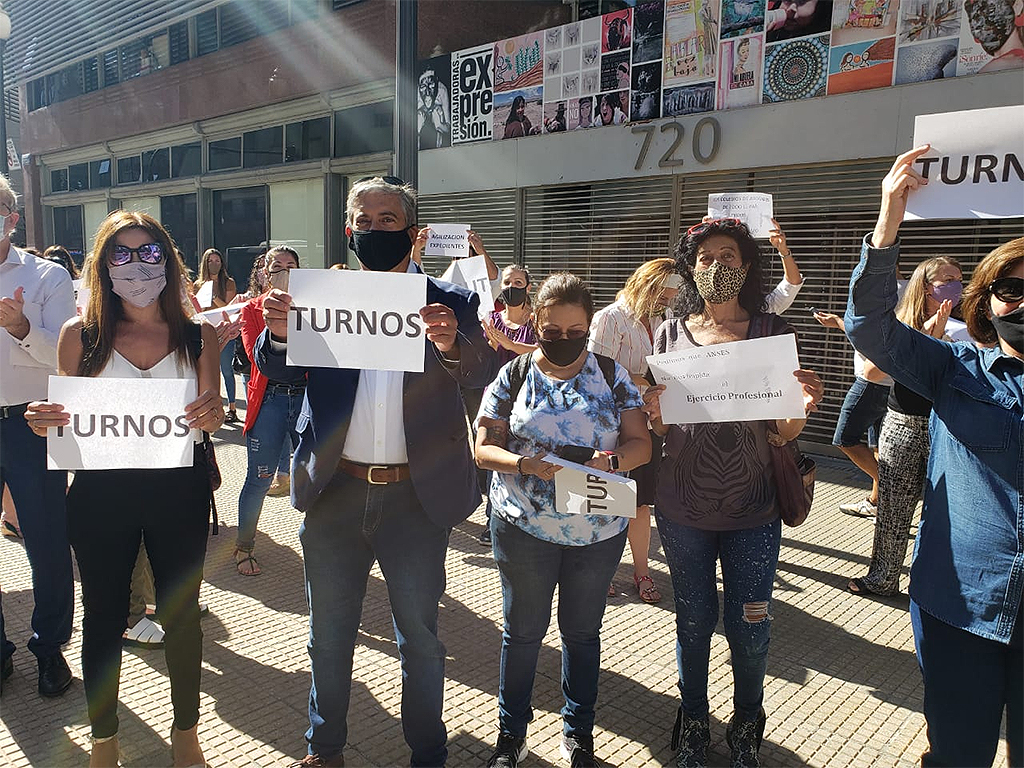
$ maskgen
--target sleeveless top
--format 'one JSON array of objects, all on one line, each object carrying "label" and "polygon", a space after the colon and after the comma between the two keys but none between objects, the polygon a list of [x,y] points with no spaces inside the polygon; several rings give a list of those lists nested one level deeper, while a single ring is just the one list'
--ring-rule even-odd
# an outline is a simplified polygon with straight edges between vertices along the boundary
[{"label": "sleeveless top", "polygon": [[[139,369],[114,348],[104,368],[95,377],[100,378],[130,378],[153,379],[195,379],[198,388],[198,380],[196,372],[189,366],[178,359],[178,355],[173,351],[169,353],[149,369]],[[202,432],[197,429],[191,430],[194,442],[202,443]]]}]

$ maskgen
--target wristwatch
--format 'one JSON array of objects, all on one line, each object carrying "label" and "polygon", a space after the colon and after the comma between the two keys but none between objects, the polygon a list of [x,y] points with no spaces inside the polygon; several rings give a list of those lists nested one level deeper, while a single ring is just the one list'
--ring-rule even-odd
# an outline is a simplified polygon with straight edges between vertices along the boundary
[{"label": "wristwatch", "polygon": [[609,461],[610,471],[614,473],[619,471],[619,457],[617,453],[610,451],[603,451],[602,453],[608,457]]}]

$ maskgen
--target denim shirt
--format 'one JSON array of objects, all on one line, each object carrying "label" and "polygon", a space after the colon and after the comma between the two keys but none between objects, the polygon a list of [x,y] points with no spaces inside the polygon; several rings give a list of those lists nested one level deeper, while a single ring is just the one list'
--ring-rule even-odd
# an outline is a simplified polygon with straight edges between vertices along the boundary
[{"label": "denim shirt", "polygon": [[854,347],[894,379],[935,403],[930,422],[931,446],[924,497],[924,506],[911,572],[910,595],[921,609],[947,624],[1002,643],[1010,642],[1024,587],[1024,459],[1021,452],[1024,429],[1024,362],[997,349],[979,348],[971,344],[943,342],[913,330],[896,320],[896,266],[900,244],[877,250],[865,238],[861,260],[853,274],[844,326]]}]

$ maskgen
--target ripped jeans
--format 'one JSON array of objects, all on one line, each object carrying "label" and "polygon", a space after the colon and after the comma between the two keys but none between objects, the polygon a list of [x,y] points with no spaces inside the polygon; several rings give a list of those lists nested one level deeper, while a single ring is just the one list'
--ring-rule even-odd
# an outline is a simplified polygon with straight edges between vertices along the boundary
[{"label": "ripped jeans", "polygon": [[284,444],[290,441],[293,446],[299,442],[295,426],[302,405],[304,394],[297,390],[290,393],[268,385],[255,422],[246,435],[247,459],[247,474],[238,499],[238,525],[236,548],[246,551],[252,550],[262,506],[282,457]]},{"label": "ripped jeans", "polygon": [[752,720],[758,716],[763,700],[763,688],[770,637],[770,615],[771,595],[780,548],[781,520],[749,529],[730,531],[708,531],[675,523],[656,511],[657,525],[673,581],[677,629],[677,659],[683,710],[690,718],[703,718],[709,715],[708,684],[711,639],[718,622],[719,606],[715,564],[721,559],[724,599],[724,629],[730,648],[734,682],[734,710],[741,719]]}]

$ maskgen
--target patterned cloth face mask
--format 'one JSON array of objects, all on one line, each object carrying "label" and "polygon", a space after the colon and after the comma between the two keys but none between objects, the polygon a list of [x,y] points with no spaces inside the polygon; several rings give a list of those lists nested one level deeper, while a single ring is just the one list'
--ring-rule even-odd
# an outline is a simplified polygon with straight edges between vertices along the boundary
[{"label": "patterned cloth face mask", "polygon": [[718,261],[714,261],[708,268],[701,270],[694,270],[693,275],[697,290],[705,301],[711,304],[723,304],[738,296],[745,282],[749,266],[735,267],[727,266]]}]

